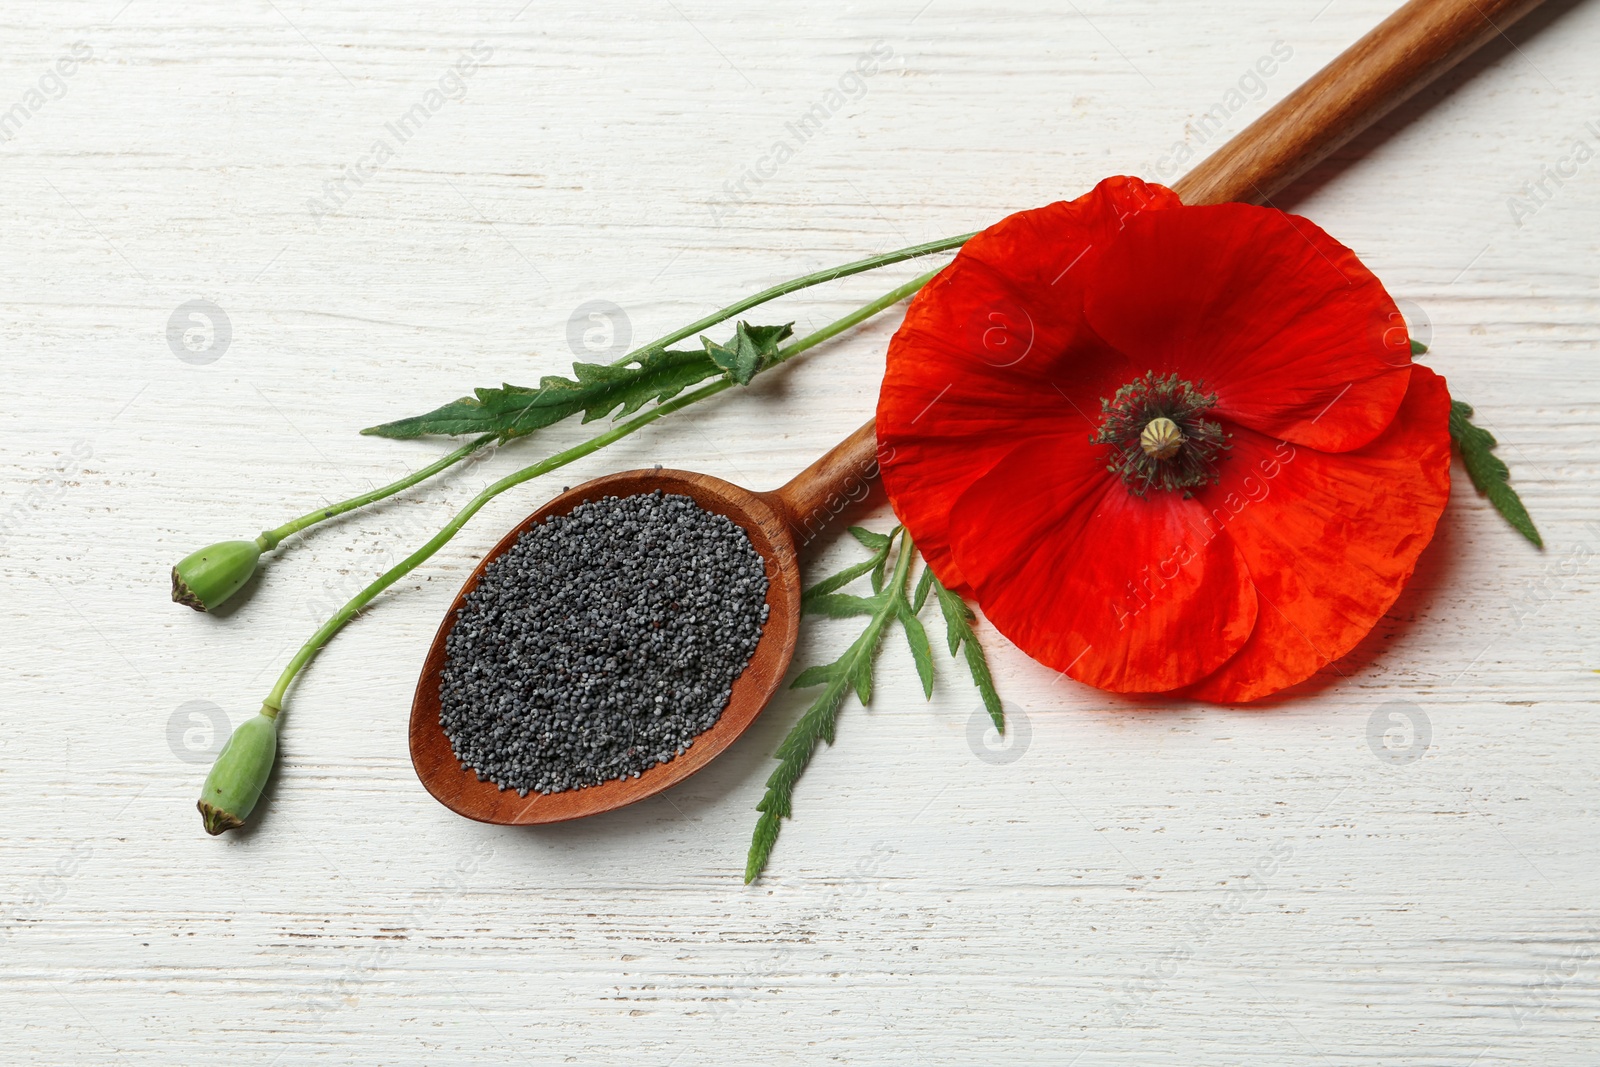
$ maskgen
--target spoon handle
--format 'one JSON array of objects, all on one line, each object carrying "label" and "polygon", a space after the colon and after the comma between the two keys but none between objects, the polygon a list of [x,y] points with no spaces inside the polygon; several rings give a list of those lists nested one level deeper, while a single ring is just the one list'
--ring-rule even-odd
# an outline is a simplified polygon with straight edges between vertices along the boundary
[{"label": "spoon handle", "polygon": [[1540,0],[1410,0],[1172,186],[1185,204],[1212,204],[1236,201],[1260,204],[1535,7]]},{"label": "spoon handle", "polygon": [[[1262,202],[1538,5],[1541,0],[1410,0],[1172,186],[1185,203]],[[869,421],[783,486],[762,496],[783,515],[799,547],[811,542],[848,506],[865,498],[878,474],[879,459],[873,421]]]},{"label": "spoon handle", "polygon": [[783,517],[794,537],[797,547],[802,547],[818,537],[842,511],[865,498],[878,474],[879,460],[874,419],[867,422],[777,490],[761,494]]}]

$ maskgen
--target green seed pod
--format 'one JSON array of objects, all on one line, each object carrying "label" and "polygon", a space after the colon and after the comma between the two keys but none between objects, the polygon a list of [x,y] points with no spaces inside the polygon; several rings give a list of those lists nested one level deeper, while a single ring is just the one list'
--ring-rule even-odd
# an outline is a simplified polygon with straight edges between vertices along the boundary
[{"label": "green seed pod", "polygon": [[256,804],[272,769],[276,753],[277,735],[275,710],[263,707],[262,712],[243,723],[233,731],[206,778],[198,805],[207,832],[216,835],[241,826]]},{"label": "green seed pod", "polygon": [[261,552],[259,542],[239,540],[218,543],[195,552],[186,557],[172,568],[172,600],[200,611],[212,611],[238,591],[255,571]]}]

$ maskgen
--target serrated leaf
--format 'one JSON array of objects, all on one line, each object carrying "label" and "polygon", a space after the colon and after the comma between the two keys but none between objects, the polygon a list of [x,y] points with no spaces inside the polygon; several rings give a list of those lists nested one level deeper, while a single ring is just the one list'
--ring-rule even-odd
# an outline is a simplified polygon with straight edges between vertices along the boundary
[{"label": "serrated leaf", "polygon": [[499,434],[503,441],[519,437],[583,412],[585,423],[617,411],[625,417],[649,402],[667,400],[689,387],[723,372],[704,352],[657,350],[619,365],[574,363],[572,378],[545,375],[537,388],[508,385],[477,389],[472,397],[461,398],[425,414],[364,429],[363,434],[406,440],[426,435]]},{"label": "serrated leaf", "polygon": [[764,357],[775,357],[784,341],[792,336],[794,323],[792,322],[780,325],[752,326],[741,321],[738,325]]},{"label": "serrated leaf", "polygon": [[872,672],[872,657],[871,652],[857,656],[854,660],[850,674],[851,685],[860,701],[864,706],[870,703],[873,685]]},{"label": "serrated leaf", "polygon": [[904,527],[896,526],[886,536],[888,540],[888,545],[881,549],[871,573],[871,583],[875,594],[883,591],[890,552],[889,546],[902,531]]},{"label": "serrated leaf", "polygon": [[752,882],[764,867],[778,836],[780,817],[772,813],[764,812],[758,821],[749,852],[744,877],[745,884]]},{"label": "serrated leaf", "polygon": [[692,386],[725,373],[744,384],[768,358],[776,354],[779,342],[792,333],[792,325],[755,328],[740,322],[730,348],[705,342],[705,351],[655,349],[617,364],[574,363],[572,377],[544,376],[536,388],[504,384],[498,388],[484,388],[427,413],[366,428],[362,434],[407,440],[428,435],[497,434],[504,441],[523,436],[581,413],[585,423],[613,414],[623,418],[651,402],[664,402]]},{"label": "serrated leaf", "polygon": [[706,337],[700,337],[707,356],[739,385],[748,385],[758,371],[776,356],[781,342],[792,334],[792,323],[781,326],[753,327],[742,321],[737,324],[734,337],[725,345],[716,344]]},{"label": "serrated leaf", "polygon": [[[870,607],[870,619],[862,633],[834,663],[806,668],[791,685],[796,688],[827,683],[774,752],[780,766],[768,777],[766,793],[756,808],[762,813],[751,841],[745,871],[746,884],[758,877],[768,861],[783,819],[791,816],[793,786],[809,762],[819,742],[834,743],[838,714],[846,696],[853,691],[865,706],[871,701],[873,661],[887,625],[910,610],[905,595],[911,557],[905,554],[896,565],[895,587],[869,598],[831,592],[835,588],[866,572],[859,563],[825,581],[806,593],[806,610],[855,615]],[[881,546],[866,566],[870,567],[889,554],[894,532],[879,542],[876,537],[858,538],[867,547]],[[901,544],[904,554],[915,551],[908,539]]]},{"label": "serrated leaf", "polygon": [[935,578],[933,583],[940,609],[946,623],[949,652],[952,657],[958,654],[962,642],[971,632],[970,624],[973,619],[972,611],[960,595],[947,590]]},{"label": "serrated leaf", "polygon": [[982,647],[974,636],[964,641],[964,653],[969,672],[996,729],[1001,735],[1005,733],[1004,708],[994,684]]},{"label": "serrated leaf", "polygon": [[[823,688],[774,752],[780,766],[768,777],[766,793],[756,807],[760,814],[747,857],[745,883],[753,881],[764,870],[784,819],[791,817],[793,788],[821,742],[833,744],[842,703],[852,690],[865,707],[872,698],[874,657],[889,625],[897,620],[902,624],[925,695],[931,698],[934,684],[933,656],[928,634],[917,615],[932,592],[946,621],[951,654],[962,658],[997,729],[1004,733],[1004,714],[983,650],[972,629],[973,613],[961,597],[943,587],[925,563],[913,600],[907,597],[911,565],[917,547],[898,525],[888,536],[853,528],[857,540],[875,553],[872,559],[845,569],[808,590],[804,598],[806,610],[839,615],[872,615],[863,632],[835,662],[805,669],[791,685],[795,688],[825,684]],[[833,591],[866,572],[867,567],[874,569],[874,597],[859,597]],[[882,571],[892,553],[896,537],[900,543],[893,576],[886,589]]]},{"label": "serrated leaf", "polygon": [[813,665],[800,673],[791,684],[792,689],[806,688],[827,682],[833,677],[836,664]]},{"label": "serrated leaf", "polygon": [[404,439],[432,434],[498,433],[503,440],[522,436],[582,412],[587,423],[620,407],[625,416],[651,400],[664,400],[720,372],[702,353],[666,351],[653,353],[636,362],[616,367],[575,363],[573,379],[547,375],[536,389],[506,384],[497,389],[479,388],[473,397],[462,398],[426,414],[362,430],[366,434]]},{"label": "serrated leaf", "polygon": [[788,817],[790,813],[787,794],[798,777],[798,770],[792,761],[782,762],[774,770],[765,783],[773,793],[764,797],[757,810],[769,811],[782,817]]},{"label": "serrated leaf", "polygon": [[1450,433],[1460,453],[1469,478],[1476,489],[1485,496],[1510,525],[1536,546],[1543,547],[1542,539],[1515,490],[1510,487],[1508,467],[1492,452],[1498,442],[1490,432],[1472,423],[1473,408],[1464,402],[1452,400],[1449,417]]},{"label": "serrated leaf", "polygon": [[843,618],[876,614],[884,604],[882,594],[870,598],[838,593],[831,593],[810,598],[804,601],[804,609],[810,612],[834,618]]},{"label": "serrated leaf", "polygon": [[747,884],[755,879],[765,867],[777,838],[782,820],[792,815],[792,795],[794,784],[809,762],[818,741],[833,742],[837,714],[849,687],[843,675],[843,667],[855,648],[851,650],[829,667],[837,668],[828,686],[817,697],[780,744],[774,755],[780,762],[766,781],[766,792],[756,808],[761,814],[748,852],[744,879]]},{"label": "serrated leaf", "polygon": [[925,630],[912,607],[901,601],[898,615],[904,629],[906,636],[926,698],[932,699],[934,680],[931,647]]},{"label": "serrated leaf", "polygon": [[891,536],[871,531],[859,526],[848,527],[849,532],[861,543],[870,550],[881,553],[887,550],[891,541]]},{"label": "serrated leaf", "polygon": [[877,564],[877,558],[872,558],[850,566],[834,575],[821,580],[803,593],[801,606],[805,607],[810,599],[833,592],[871,570]]},{"label": "serrated leaf", "polygon": [[875,563],[871,571],[871,584],[875,594],[882,594],[884,587],[889,556],[886,551]]},{"label": "serrated leaf", "polygon": [[[849,566],[837,573],[821,580],[804,592],[802,598],[802,607],[808,611],[813,600],[839,589],[862,575],[881,567],[887,559],[894,534],[877,534],[857,527],[852,529],[861,543],[874,550],[873,557]],[[881,592],[881,582],[875,584],[875,592]]]},{"label": "serrated leaf", "polygon": [[912,606],[913,613],[919,615],[925,604],[933,579],[933,572],[924,562],[924,569],[916,588]]},{"label": "serrated leaf", "polygon": [[961,653],[974,683],[997,730],[1004,735],[1004,709],[994,685],[984,652],[971,625],[976,616],[960,595],[945,588],[935,577],[931,583],[946,622],[948,643],[952,657]]}]

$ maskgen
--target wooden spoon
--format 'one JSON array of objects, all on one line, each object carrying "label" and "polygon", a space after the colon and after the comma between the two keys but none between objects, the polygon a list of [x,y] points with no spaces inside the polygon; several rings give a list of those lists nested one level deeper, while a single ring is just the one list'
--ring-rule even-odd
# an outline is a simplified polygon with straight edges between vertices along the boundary
[{"label": "wooden spoon", "polygon": [[[414,701],[410,726],[412,760],[426,789],[449,808],[476,820],[505,824],[549,823],[614,809],[654,794],[686,778],[727,748],[750,724],[781,681],[793,655],[800,614],[801,577],[796,554],[851,500],[861,497],[878,470],[872,421],[780,489],[758,494],[707,475],[671,470],[640,470],[605,476],[565,492],[537,511],[504,538],[471,575],[441,625],[425,663]],[[463,598],[475,587],[484,568],[532,524],[607,495],[625,496],[658,490],[690,496],[701,506],[741,524],[767,563],[769,618],[749,666],[733,686],[730,702],[715,726],[697,738],[689,751],[634,778],[546,796],[503,791],[459,767],[439,721],[439,674],[445,662],[445,640]],[[1539,4],[1538,0],[1411,0],[1173,185],[1186,204],[1264,200]]]},{"label": "wooden spoon", "polygon": [[[797,550],[812,541],[846,506],[864,497],[878,472],[874,421],[868,422],[781,488],[759,494],[706,474],[664,469],[635,470],[603,476],[566,491],[530,515],[495,546],[467,579],[436,633],[416,689],[410,721],[410,749],[415,770],[426,789],[449,809],[478,821],[511,825],[538,824],[569,820],[618,808],[659,792],[695,773],[728,747],[748,728],[782,681],[793,657],[800,621],[801,577]],[[766,564],[768,619],[748,667],[734,683],[729,702],[714,726],[699,736],[685,753],[630,778],[552,794],[523,796],[481,780],[458,762],[440,722],[440,676],[446,662],[446,639],[461,606],[490,563],[512,547],[523,532],[550,517],[567,514],[580,504],[610,496],[624,497],[657,491],[687,496],[708,511],[725,516],[743,528]]]}]

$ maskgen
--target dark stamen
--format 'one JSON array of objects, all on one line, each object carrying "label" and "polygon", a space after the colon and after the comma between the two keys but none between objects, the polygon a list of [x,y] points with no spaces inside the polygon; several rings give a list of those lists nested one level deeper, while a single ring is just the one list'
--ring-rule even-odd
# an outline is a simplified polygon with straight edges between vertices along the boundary
[{"label": "dark stamen", "polygon": [[1179,379],[1175,373],[1163,376],[1151,371],[1120,388],[1112,398],[1102,399],[1103,422],[1090,441],[1111,446],[1112,454],[1107,470],[1119,474],[1134,495],[1142,497],[1152,488],[1181,492],[1188,498],[1195,488],[1217,482],[1216,462],[1231,448],[1219,423],[1201,417],[1217,402],[1216,394],[1202,394],[1192,383]]}]

